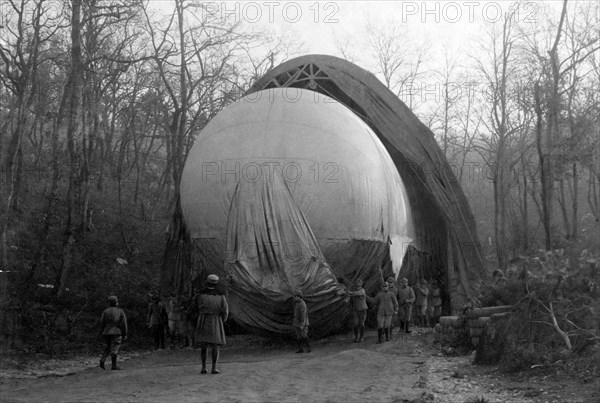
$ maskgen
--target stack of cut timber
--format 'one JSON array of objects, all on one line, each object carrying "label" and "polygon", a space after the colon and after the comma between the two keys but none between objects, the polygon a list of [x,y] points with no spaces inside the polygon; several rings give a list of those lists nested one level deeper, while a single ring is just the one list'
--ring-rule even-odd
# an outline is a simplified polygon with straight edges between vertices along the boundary
[{"label": "stack of cut timber", "polygon": [[488,307],[478,308],[474,308],[468,313],[468,317],[471,318],[485,317],[490,316],[494,314],[499,313],[511,312],[513,309],[513,305],[505,305],[501,306]]},{"label": "stack of cut timber", "polygon": [[486,327],[493,316],[497,320],[510,314],[513,309],[513,305],[506,305],[504,306],[487,307],[481,308],[476,308],[470,311],[467,316],[468,317],[467,321],[468,331],[471,342],[472,345],[476,347],[479,343],[481,337],[485,331]]},{"label": "stack of cut timber", "polygon": [[456,342],[460,335],[461,329],[464,324],[463,318],[456,316],[444,316],[440,318],[439,325],[440,332],[441,336],[441,340],[442,344],[451,344]]},{"label": "stack of cut timber", "polygon": [[483,333],[486,325],[490,321],[490,317],[480,317],[472,319],[468,319],[468,330],[471,342],[473,346],[477,346],[479,342],[479,339]]},{"label": "stack of cut timber", "polygon": [[477,308],[470,311],[465,318],[458,316],[444,316],[440,318],[439,323],[435,328],[436,338],[443,345],[453,344],[460,341],[461,333],[466,331],[472,345],[476,347],[479,343],[481,337],[486,331],[488,324],[495,321],[500,321],[509,317],[513,309],[512,305],[491,307]]}]

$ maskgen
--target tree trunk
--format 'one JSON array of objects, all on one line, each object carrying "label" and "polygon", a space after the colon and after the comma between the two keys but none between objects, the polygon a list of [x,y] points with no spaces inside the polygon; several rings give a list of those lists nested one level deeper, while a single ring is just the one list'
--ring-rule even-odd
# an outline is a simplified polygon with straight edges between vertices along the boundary
[{"label": "tree trunk", "polygon": [[25,119],[24,106],[24,95],[22,91],[18,98],[18,103],[16,109],[16,123],[12,133],[11,141],[8,146],[6,160],[3,165],[3,171],[7,173],[5,175],[8,184],[7,188],[4,192],[1,208],[2,208],[2,226],[0,238],[0,248],[2,255],[1,262],[1,270],[8,270],[8,230],[10,219],[14,206],[14,199],[19,186],[18,183],[20,176],[18,171],[19,159],[19,155],[22,144],[22,133],[24,129]]},{"label": "tree trunk", "polygon": [[523,175],[523,198],[522,202],[523,216],[523,226],[522,249],[523,251],[527,251],[529,248],[529,235],[528,212],[528,203],[527,199],[528,191],[528,181],[527,176],[526,165],[522,159]]},{"label": "tree trunk", "polygon": [[539,161],[541,184],[542,223],[543,223],[545,235],[545,244],[546,250],[552,250],[551,238],[552,240],[550,211],[550,205],[548,197],[549,188],[549,166],[546,153],[544,148],[543,135],[543,114],[541,104],[541,90],[538,82],[536,82],[534,86],[535,111],[536,115],[536,127],[535,131],[536,135],[536,145]]},{"label": "tree trunk", "polygon": [[588,189],[587,198],[590,209],[595,218],[595,222],[598,233],[597,240],[600,240],[600,176],[595,174],[590,168],[588,184]]},{"label": "tree trunk", "polygon": [[55,208],[55,202],[57,201],[58,185],[60,174],[59,147],[58,133],[61,122],[64,116],[68,95],[70,91],[69,87],[70,83],[67,82],[63,92],[58,114],[54,120],[51,134],[52,156],[52,180],[49,194],[47,196],[47,206],[43,218],[43,226],[40,234],[38,251],[36,253],[28,278],[27,284],[31,285],[37,270],[42,265],[46,255],[48,238],[52,224],[52,219]]},{"label": "tree trunk", "polygon": [[[494,219],[495,245],[496,253],[498,261],[498,265],[501,270],[505,270],[507,268],[506,247],[505,222],[505,210],[503,188],[502,183],[502,179],[497,177],[494,181]],[[495,175],[499,176],[502,174],[497,174]]]},{"label": "tree trunk", "polygon": [[553,175],[553,165],[552,156],[555,142],[555,138],[558,134],[558,118],[560,111],[560,96],[559,92],[560,74],[560,66],[558,58],[558,47],[562,32],[567,9],[567,0],[564,0],[561,16],[556,35],[552,48],[548,51],[551,67],[551,75],[552,81],[550,90],[551,94],[547,103],[546,122],[546,144],[544,164],[540,164],[545,172],[542,182],[542,192],[544,215],[544,224],[546,235],[546,250],[552,250],[552,222],[551,224],[553,205],[553,188],[554,184]]},{"label": "tree trunk", "polygon": [[570,240],[571,228],[569,220],[569,217],[566,205],[565,189],[564,182],[564,178],[561,178],[559,185],[559,191],[558,200],[562,215],[566,240]]},{"label": "tree trunk", "polygon": [[572,167],[573,184],[572,197],[572,225],[571,240],[578,240],[578,214],[579,184],[579,174],[578,169],[577,162],[573,162]]},{"label": "tree trunk", "polygon": [[80,169],[79,148],[75,137],[79,127],[79,118],[81,99],[81,86],[83,70],[81,43],[81,0],[72,0],[71,41],[71,89],[67,127],[67,140],[69,155],[69,179],[67,195],[67,215],[63,242],[62,263],[56,292],[59,299],[64,293],[68,277],[72,268],[74,260],[75,234],[74,227],[76,222],[74,215],[77,210],[76,204],[79,188]]}]

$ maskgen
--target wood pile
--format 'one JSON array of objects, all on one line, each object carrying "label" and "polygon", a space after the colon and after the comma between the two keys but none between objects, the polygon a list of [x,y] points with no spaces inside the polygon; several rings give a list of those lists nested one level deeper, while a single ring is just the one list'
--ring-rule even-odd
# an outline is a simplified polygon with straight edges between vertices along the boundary
[{"label": "wood pile", "polygon": [[477,347],[481,339],[489,329],[493,327],[495,335],[498,331],[498,324],[505,321],[510,316],[513,309],[512,305],[478,308],[473,309],[465,316],[445,316],[440,318],[439,324],[435,326],[436,339],[443,345],[455,345],[461,343],[461,339],[467,336],[468,342],[473,347]]}]

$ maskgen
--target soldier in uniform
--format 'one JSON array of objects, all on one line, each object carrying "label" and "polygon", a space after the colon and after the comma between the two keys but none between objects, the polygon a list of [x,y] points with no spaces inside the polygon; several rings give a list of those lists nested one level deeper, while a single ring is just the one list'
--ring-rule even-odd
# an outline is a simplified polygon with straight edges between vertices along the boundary
[{"label": "soldier in uniform", "polygon": [[408,278],[402,278],[400,282],[401,286],[398,291],[399,313],[399,318],[401,330],[404,329],[406,333],[410,333],[409,327],[412,310],[412,305],[415,300],[415,296],[414,292],[411,287],[408,286]]},{"label": "soldier in uniform", "polygon": [[347,294],[350,298],[352,309],[353,328],[355,337],[354,340],[355,343],[361,342],[363,339],[365,328],[365,322],[368,308],[366,291],[363,287],[363,281],[359,279],[355,283],[356,287],[356,291],[347,291]]},{"label": "soldier in uniform", "polygon": [[155,347],[155,349],[165,349],[165,335],[166,327],[168,324],[168,314],[165,305],[160,301],[160,297],[157,295],[152,295],[152,302],[148,305],[147,324],[152,331]]},{"label": "soldier in uniform", "polygon": [[293,321],[292,325],[293,325],[295,332],[297,341],[298,349],[296,353],[304,353],[303,346],[305,345],[307,349],[306,352],[310,354],[311,348],[308,339],[308,333],[309,321],[307,307],[305,302],[303,299],[303,292],[297,289],[294,294]]},{"label": "soldier in uniform", "polygon": [[198,319],[195,333],[194,342],[200,346],[202,365],[201,374],[207,374],[206,364],[208,347],[211,347],[212,359],[212,365],[211,374],[217,374],[221,373],[217,368],[220,346],[226,344],[224,324],[228,317],[229,312],[226,297],[220,292],[216,288],[220,278],[214,274],[210,274],[207,278],[205,289],[201,290],[196,299],[196,303],[198,308]]},{"label": "soldier in uniform", "polygon": [[[386,281],[388,284],[389,290],[396,298],[398,301],[398,288],[395,283],[395,277],[393,276],[389,276]],[[397,314],[395,314],[392,318],[389,328],[388,332],[389,336],[389,339],[392,340],[393,336],[393,331],[394,325],[397,320]]]},{"label": "soldier in uniform", "polygon": [[389,329],[392,318],[398,312],[398,303],[396,297],[389,290],[389,286],[387,282],[384,282],[380,293],[375,297],[374,302],[377,312],[378,334],[378,343],[382,343],[384,332],[386,337],[386,341],[389,341]]},{"label": "soldier in uniform", "polygon": [[128,333],[127,320],[124,311],[118,307],[118,300],[116,296],[110,296],[108,299],[109,303],[109,307],[102,312],[101,319],[102,336],[106,344],[106,345],[99,364],[102,369],[105,369],[105,362],[110,353],[112,365],[111,370],[120,370],[121,368],[117,366],[117,357],[122,341],[127,340],[127,331]]},{"label": "soldier in uniform", "polygon": [[428,302],[428,306],[430,314],[431,322],[430,324],[433,328],[438,323],[441,315],[441,309],[442,303],[441,294],[441,290],[436,279],[432,279],[431,284],[430,295],[429,293],[430,298]]},{"label": "soldier in uniform", "polygon": [[416,285],[415,283],[414,291],[416,298],[415,304],[416,308],[415,316],[418,322],[418,325],[422,327],[428,327],[429,318],[428,311],[428,301],[429,289],[427,286],[427,281],[423,278]]}]

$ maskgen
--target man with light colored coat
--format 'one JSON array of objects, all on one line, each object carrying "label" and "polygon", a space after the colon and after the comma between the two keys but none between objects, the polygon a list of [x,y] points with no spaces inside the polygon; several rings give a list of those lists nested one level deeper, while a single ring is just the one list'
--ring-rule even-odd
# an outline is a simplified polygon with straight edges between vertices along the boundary
[{"label": "man with light colored coat", "polygon": [[384,282],[382,286],[382,291],[375,297],[374,302],[377,312],[378,334],[378,343],[382,343],[384,333],[386,337],[386,341],[389,341],[389,330],[394,314],[396,314],[398,310],[398,303],[395,295],[389,291],[389,286],[387,282]]}]

